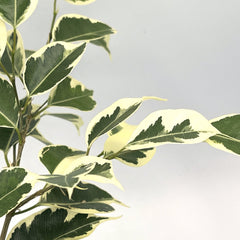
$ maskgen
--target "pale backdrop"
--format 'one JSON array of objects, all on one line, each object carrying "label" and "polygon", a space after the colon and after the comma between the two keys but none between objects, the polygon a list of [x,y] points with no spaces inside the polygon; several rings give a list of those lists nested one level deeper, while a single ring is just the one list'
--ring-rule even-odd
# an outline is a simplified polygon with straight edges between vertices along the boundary
[{"label": "pale backdrop", "polygon": [[[136,0],[127,1],[105,0],[98,0],[91,5],[79,7],[69,4],[63,0],[58,0],[60,13],[77,13],[101,20],[115,28],[118,32],[111,40],[112,60],[101,47],[89,46],[81,62],[72,74],[89,88],[95,90],[94,96],[98,104],[93,112],[81,113],[85,124],[98,112],[119,98],[151,95],[168,98],[169,102],[149,102],[144,105],[136,116],[130,119],[130,123],[137,123],[145,116],[154,110],[166,108],[188,108],[197,110],[209,119],[225,114],[239,112],[240,38],[240,0],[150,0],[146,1]],[[115,197],[127,204],[130,208],[118,207],[115,216],[123,216],[117,220],[102,224],[87,240],[212,240],[240,240],[240,157],[218,151],[205,144],[187,146],[173,145],[160,147],[152,161],[142,168],[130,168],[116,162],[114,166],[117,177],[125,188],[124,192],[111,186],[106,187]],[[40,0],[37,11],[31,17],[20,29],[27,48],[38,49],[46,42],[52,11],[53,0]],[[58,144],[68,144],[73,147],[85,149],[83,134],[86,126],[82,128],[80,138],[76,133],[75,129],[67,123],[49,117],[42,121],[40,129],[50,140]],[[45,172],[44,167],[37,163],[37,153],[43,145],[32,139],[27,146],[24,156],[23,164],[34,172]],[[96,147],[100,150],[103,142],[99,141]]]}]

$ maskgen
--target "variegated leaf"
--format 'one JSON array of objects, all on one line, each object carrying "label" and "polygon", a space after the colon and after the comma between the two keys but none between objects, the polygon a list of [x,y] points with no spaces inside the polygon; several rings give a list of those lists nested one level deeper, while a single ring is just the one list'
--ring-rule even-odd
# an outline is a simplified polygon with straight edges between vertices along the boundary
[{"label": "variegated leaf", "polygon": [[210,144],[211,146],[227,152],[234,153],[240,155],[240,114],[232,114],[230,115],[225,115],[210,121],[213,126],[220,131],[219,132],[219,133],[209,138],[206,142]]},{"label": "variegated leaf", "polygon": [[109,50],[109,45],[110,35],[108,35],[104,37],[96,40],[91,41],[91,43],[97,46],[101,46],[102,47],[107,51],[109,55],[111,55],[110,48]]},{"label": "variegated leaf", "polygon": [[112,166],[112,162],[108,160],[99,157],[91,156],[80,156],[80,158],[77,154],[76,156],[70,156],[65,158],[58,164],[53,173],[54,175],[58,174],[59,175],[65,175],[70,174],[76,169],[77,169],[82,166],[86,166],[90,164],[94,165],[94,168],[86,174],[79,176],[79,181],[88,180],[97,182],[114,184],[115,185],[122,189],[121,185],[115,177]]},{"label": "variegated leaf", "polygon": [[153,148],[132,150],[123,149],[127,144],[132,134],[137,127],[138,126],[131,125],[124,122],[123,122],[109,132],[109,137],[106,141],[104,145],[104,158],[111,159],[115,158],[128,165],[137,167],[142,166],[152,159],[157,149]]},{"label": "variegated leaf", "polygon": [[59,106],[72,108],[84,111],[88,111],[93,109],[95,107],[96,103],[92,98],[93,92],[94,91],[86,89],[84,85],[75,79],[71,77],[67,77],[58,85],[50,92],[48,103],[49,106]]},{"label": "variegated leaf", "polygon": [[77,156],[80,157],[85,155],[85,152],[81,151],[62,145],[53,145],[45,147],[40,151],[39,155],[40,161],[43,163],[50,173],[53,173],[55,169],[61,161],[67,157],[73,156]]},{"label": "variegated leaf", "polygon": [[[19,31],[16,31],[16,42],[14,58],[15,74],[15,75],[20,76],[21,73],[24,65],[25,65],[25,52],[21,35]],[[8,39],[8,44],[5,49],[5,50],[1,59],[1,61],[7,71],[11,76],[12,72],[12,57],[13,41],[14,35],[12,30],[11,30],[9,31],[8,32],[8,36],[7,41]],[[5,74],[5,73],[1,67],[0,70],[0,71]]]},{"label": "variegated leaf", "polygon": [[56,43],[51,43],[45,46],[33,54],[29,57],[26,63],[26,68],[24,74],[25,85],[28,90],[30,96],[36,95],[50,90],[64,79],[69,74],[79,61],[86,47],[86,43],[75,45],[69,43],[59,42],[54,42]]},{"label": "variegated leaf", "polygon": [[153,157],[156,151],[156,149],[154,148],[147,148],[147,149],[129,150],[127,149],[120,152],[115,158],[125,164],[129,166],[135,167],[139,167],[144,165],[150,161]]},{"label": "variegated leaf", "polygon": [[15,134],[14,134],[15,132],[14,128],[0,127],[0,150],[5,151],[3,152],[7,152],[8,148],[13,145],[13,143],[17,141],[18,139],[19,138],[15,139],[13,138],[15,138]]},{"label": "variegated leaf", "polygon": [[38,2],[38,0],[0,0],[0,15],[3,19],[3,20],[7,22],[11,25],[15,27],[17,26],[26,20],[32,14],[36,7]]},{"label": "variegated leaf", "polygon": [[15,226],[8,235],[7,240],[54,240],[75,240],[84,238],[90,235],[99,224],[107,220],[111,220],[111,218],[103,217],[92,215],[75,213],[68,210],[62,209],[51,209],[49,208],[35,213],[24,219]]},{"label": "variegated leaf", "polygon": [[0,20],[0,37],[1,35],[0,40],[0,57],[1,57],[4,51],[7,41],[7,32],[6,27],[4,22]]},{"label": "variegated leaf", "polygon": [[91,3],[95,1],[96,0],[64,0],[66,1],[73,4],[78,5],[86,5]]},{"label": "variegated leaf", "polygon": [[6,214],[10,211],[15,207],[16,207],[19,202],[25,198],[26,194],[30,192],[36,179],[34,175],[29,173],[25,169],[21,168],[7,168],[0,171],[0,217],[1,217]]},{"label": "variegated leaf", "polygon": [[141,98],[124,98],[126,99],[121,99],[112,104],[112,105],[101,112],[94,117],[90,122],[87,128],[86,133],[86,142],[89,147],[90,147],[95,140],[100,136],[104,134],[112,129],[126,119],[132,114],[136,111],[143,101],[143,99]]},{"label": "variegated leaf", "polygon": [[[16,40],[16,45],[14,57],[14,61],[15,71],[18,76],[21,74],[23,67],[25,64],[25,52],[23,42],[23,40],[19,31],[16,31],[16,37],[15,42]],[[10,60],[10,62],[12,62],[11,58],[12,54],[12,51],[14,43],[14,35],[13,31],[9,31],[8,34],[8,42],[11,48],[12,49],[6,48],[8,49],[8,53]],[[10,72],[9,70],[9,73],[12,73],[12,68]],[[12,63],[11,64],[12,66]]]},{"label": "variegated leaf", "polygon": [[84,183],[80,182],[73,191],[73,193],[70,200],[65,189],[58,188],[54,188],[42,196],[40,201],[40,205],[50,206],[58,208],[62,208],[76,212],[81,213],[93,214],[98,213],[105,213],[114,211],[114,208],[108,204],[115,203],[119,203],[119,201],[115,200],[110,194],[98,187],[92,184]]},{"label": "variegated leaf", "polygon": [[47,183],[51,185],[63,188],[66,188],[68,191],[71,198],[71,195],[73,190],[79,182],[82,177],[92,171],[95,165],[94,163],[86,163],[84,164],[80,164],[70,171],[66,172],[63,174],[58,174],[58,173],[50,175],[42,175],[37,179],[39,180]]},{"label": "variegated leaf", "polygon": [[0,78],[0,93],[1,91],[0,98],[0,126],[7,127],[16,128],[17,126],[18,118],[18,114],[17,105],[16,101],[13,87],[5,80]]},{"label": "variegated leaf", "polygon": [[83,124],[83,121],[81,117],[75,114],[63,113],[45,113],[44,116],[51,116],[66,120],[67,121],[71,122],[76,128],[78,132],[79,135],[80,133],[80,128]]},{"label": "variegated leaf", "polygon": [[96,20],[88,18],[84,16],[75,14],[69,14],[61,16],[58,20],[57,20],[53,30],[53,40],[55,41],[59,41],[72,42],[86,40],[84,41],[95,40],[101,38],[107,35],[115,33],[115,30],[113,29],[109,26]]},{"label": "variegated leaf", "polygon": [[125,149],[136,150],[146,148],[150,148],[169,143],[179,143],[192,144],[202,142],[219,132],[212,126],[207,119],[197,112],[192,110],[182,109],[176,110],[163,110],[157,111],[151,114],[141,122],[139,126],[135,130],[132,135]]}]

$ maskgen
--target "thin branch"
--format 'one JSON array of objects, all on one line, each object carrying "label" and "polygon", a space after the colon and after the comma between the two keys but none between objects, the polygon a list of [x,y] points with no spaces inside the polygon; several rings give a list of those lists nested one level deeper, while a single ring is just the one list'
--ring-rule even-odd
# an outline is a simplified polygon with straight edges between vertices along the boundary
[{"label": "thin branch", "polygon": [[8,159],[7,153],[5,151],[4,153],[4,157],[7,167],[10,167],[11,165]]},{"label": "thin branch", "polygon": [[53,29],[56,19],[58,13],[57,4],[57,0],[54,0],[53,13],[53,17],[50,30],[48,38],[47,44],[51,42],[52,38],[52,33]]}]

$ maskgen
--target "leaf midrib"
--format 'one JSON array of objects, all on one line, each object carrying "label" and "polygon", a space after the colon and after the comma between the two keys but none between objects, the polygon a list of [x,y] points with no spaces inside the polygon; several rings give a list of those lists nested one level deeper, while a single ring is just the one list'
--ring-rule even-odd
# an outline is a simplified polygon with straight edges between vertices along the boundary
[{"label": "leaf midrib", "polygon": [[[152,137],[148,138],[145,138],[141,140],[129,142],[126,146],[126,147],[130,146],[141,145],[145,144],[160,138],[168,137],[170,136],[175,137],[182,134],[186,134],[199,133],[210,133],[210,131],[187,131],[185,132],[173,133],[162,135]],[[189,140],[194,139],[198,137],[196,137],[194,138],[186,139]],[[137,137],[136,135],[135,139]],[[154,143],[156,143],[155,141]],[[141,143],[142,142],[144,143]]]}]

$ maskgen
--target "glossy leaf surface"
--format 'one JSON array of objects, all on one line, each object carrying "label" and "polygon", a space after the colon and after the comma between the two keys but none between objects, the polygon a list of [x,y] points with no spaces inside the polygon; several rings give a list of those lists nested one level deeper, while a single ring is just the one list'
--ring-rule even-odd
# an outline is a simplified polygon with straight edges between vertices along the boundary
[{"label": "glossy leaf surface", "polygon": [[97,103],[92,99],[93,91],[89,90],[84,87],[84,85],[75,79],[71,77],[67,77],[57,86],[52,90],[49,97],[48,104],[50,106],[59,106],[72,108],[84,111],[88,111],[93,109]]},{"label": "glossy leaf surface", "polygon": [[32,14],[36,7],[38,2],[38,0],[0,0],[0,15],[4,20],[13,26],[17,26],[26,20]]},{"label": "glossy leaf surface", "polygon": [[211,146],[227,152],[234,153],[240,155],[240,114],[233,114],[231,115],[225,115],[221,117],[214,119],[210,121],[213,126],[218,129],[220,133],[215,135],[215,136],[210,137],[207,141]]},{"label": "glossy leaf surface", "polygon": [[132,135],[125,149],[136,150],[146,148],[150,148],[169,143],[179,143],[192,144],[202,142],[214,135],[218,132],[217,129],[212,126],[207,119],[206,119],[200,114],[195,111],[191,110],[181,109],[175,110],[163,110],[157,111],[151,114],[141,122],[139,126],[135,130]]},{"label": "glossy leaf surface", "polygon": [[57,43],[52,43],[45,46],[41,49],[36,52],[29,57],[26,64],[26,68],[24,74],[25,83],[28,90],[30,96],[39,94],[50,90],[59,83],[71,72],[74,67],[79,61],[84,51],[86,44],[74,45],[69,43],[59,42],[55,42]]},{"label": "glossy leaf surface", "polygon": [[67,193],[66,189],[55,188],[45,194],[41,197],[40,204],[43,205],[55,207],[60,208],[68,209],[75,212],[82,213],[92,214],[97,213],[102,213],[111,212],[115,209],[109,204],[118,202],[108,193],[100,188],[92,184],[84,183],[79,183],[74,189],[70,200]]},{"label": "glossy leaf surface", "polygon": [[124,98],[126,99],[121,99],[112,104],[112,105],[101,112],[94,117],[90,122],[87,128],[86,133],[86,142],[88,146],[92,146],[90,145],[100,136],[109,131],[116,126],[126,119],[132,114],[136,111],[141,104],[143,100],[142,98]]},{"label": "glossy leaf surface", "polygon": [[50,173],[54,173],[53,172],[58,165],[63,159],[67,157],[76,156],[80,157],[84,155],[86,153],[63,145],[52,145],[50,146],[44,147],[39,154],[39,157],[42,163],[43,163]]},{"label": "glossy leaf surface", "polygon": [[91,40],[95,40],[103,37],[107,35],[115,33],[115,30],[113,29],[109,26],[105,24],[94,19],[91,19],[81,15],[73,14],[68,14],[60,17],[57,21],[54,27],[53,32],[53,37],[54,41],[61,41],[70,42]]},{"label": "glossy leaf surface", "polygon": [[19,223],[13,228],[8,236],[7,240],[42,240],[66,240],[73,240],[80,239],[86,237],[91,234],[98,225],[103,222],[111,218],[93,216],[95,215],[81,214],[77,214],[67,210],[63,209],[51,209],[49,208],[33,214]]},{"label": "glossy leaf surface", "polygon": [[0,187],[1,185],[0,192],[0,217],[1,217],[13,209],[26,195],[28,193],[31,191],[33,183],[33,178],[25,169],[21,168],[8,168],[1,171],[0,172]]},{"label": "glossy leaf surface", "polygon": [[0,78],[0,93],[1,91],[0,98],[0,126],[16,128],[17,126],[18,118],[18,114],[17,105],[13,88],[6,80]]}]

